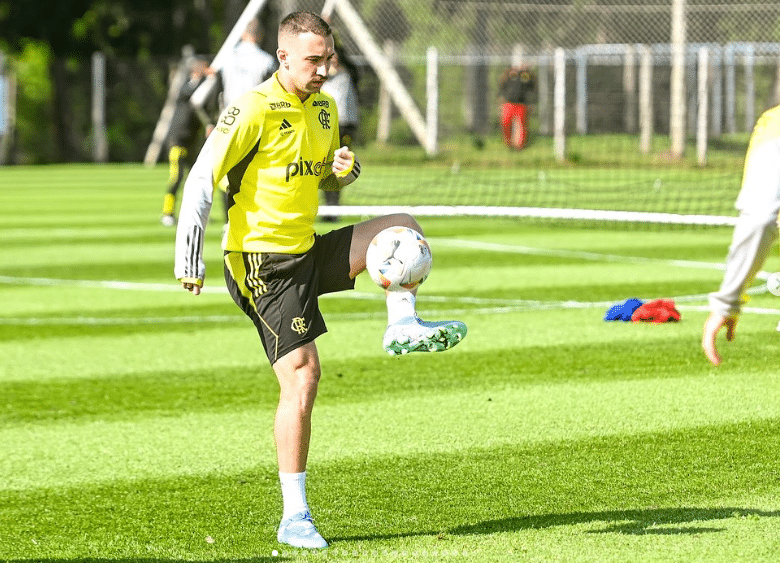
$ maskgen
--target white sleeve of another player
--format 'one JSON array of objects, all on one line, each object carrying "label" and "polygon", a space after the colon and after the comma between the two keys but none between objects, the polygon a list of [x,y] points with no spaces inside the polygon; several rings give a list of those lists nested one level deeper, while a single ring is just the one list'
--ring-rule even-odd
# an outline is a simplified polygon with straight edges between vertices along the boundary
[{"label": "white sleeve of another player", "polygon": [[778,237],[778,211],[780,207],[780,139],[772,139],[751,150],[745,170],[742,189],[735,205],[740,212],[733,235],[726,262],[724,277],[719,290],[709,295],[710,310],[725,316],[739,314],[744,291],[761,269],[772,248],[773,243]]},{"label": "white sleeve of another player", "polygon": [[205,264],[203,258],[204,235],[213,199],[212,165],[213,161],[211,144],[211,135],[204,144],[188,176],[184,186],[176,234],[175,251],[175,261],[174,274],[178,280],[197,281],[201,284],[205,276]]}]

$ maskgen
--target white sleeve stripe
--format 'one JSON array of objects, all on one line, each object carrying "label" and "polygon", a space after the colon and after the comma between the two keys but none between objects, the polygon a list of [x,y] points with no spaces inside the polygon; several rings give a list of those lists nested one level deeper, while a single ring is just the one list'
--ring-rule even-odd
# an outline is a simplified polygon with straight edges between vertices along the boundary
[{"label": "white sleeve stripe", "polygon": [[198,260],[201,253],[203,236],[203,230],[198,226],[194,224],[191,231],[187,236],[186,240],[189,253],[187,261],[185,265],[185,277],[192,278],[198,278]]},{"label": "white sleeve stripe", "polygon": [[177,279],[192,278],[203,280],[205,276],[205,265],[203,259],[204,234],[212,204],[213,193],[211,137],[209,137],[203,147],[185,182],[179,214],[175,246],[175,261],[174,274]]}]

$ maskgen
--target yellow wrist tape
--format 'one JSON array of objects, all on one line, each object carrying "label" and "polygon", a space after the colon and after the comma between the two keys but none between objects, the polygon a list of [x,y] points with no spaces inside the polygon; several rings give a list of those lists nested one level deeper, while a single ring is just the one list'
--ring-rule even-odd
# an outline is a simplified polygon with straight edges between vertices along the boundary
[{"label": "yellow wrist tape", "polygon": [[355,157],[354,153],[350,151],[349,153],[351,161],[349,166],[344,170],[340,172],[334,173],[337,178],[344,178],[350,174],[353,171],[355,163]]}]

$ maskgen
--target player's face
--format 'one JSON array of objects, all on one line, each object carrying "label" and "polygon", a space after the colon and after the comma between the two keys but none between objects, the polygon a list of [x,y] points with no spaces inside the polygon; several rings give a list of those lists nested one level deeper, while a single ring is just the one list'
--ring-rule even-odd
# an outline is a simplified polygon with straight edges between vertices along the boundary
[{"label": "player's face", "polygon": [[277,53],[280,63],[280,82],[288,91],[297,94],[301,100],[305,100],[310,94],[319,92],[322,85],[327,79],[329,69],[334,52],[334,41],[332,36],[325,37],[309,32],[294,37],[290,36],[284,38]]}]

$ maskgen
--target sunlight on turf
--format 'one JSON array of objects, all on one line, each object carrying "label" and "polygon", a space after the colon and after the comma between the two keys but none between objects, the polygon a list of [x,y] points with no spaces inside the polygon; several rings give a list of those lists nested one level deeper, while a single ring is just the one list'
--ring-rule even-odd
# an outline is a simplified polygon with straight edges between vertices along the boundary
[{"label": "sunlight on turf", "polygon": [[[352,293],[322,297],[321,306],[329,331],[317,340],[323,371],[314,418],[309,491],[318,525],[334,546],[316,557],[275,543],[280,506],[272,428],[279,388],[253,328],[224,291],[219,216],[206,233],[207,292],[197,298],[181,290],[173,277],[173,230],[158,225],[166,168],[65,166],[4,169],[0,234],[0,497],[6,519],[0,545],[0,559],[18,561],[345,561],[614,562],[773,562],[780,547],[776,459],[780,405],[776,398],[780,299],[763,292],[758,278],[749,306],[766,310],[742,315],[735,342],[718,341],[725,356],[721,368],[710,368],[699,348],[707,294],[718,287],[732,230],[536,224],[511,219],[421,218],[434,254],[433,272],[419,292],[418,311],[424,319],[458,318],[469,326],[467,339],[445,354],[390,358],[380,346],[387,316],[381,290],[363,275]],[[662,325],[603,322],[606,307],[629,298],[678,298],[683,322]],[[763,270],[780,270],[774,254]]]}]

